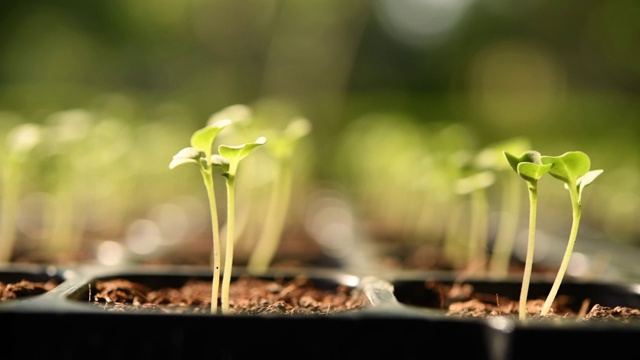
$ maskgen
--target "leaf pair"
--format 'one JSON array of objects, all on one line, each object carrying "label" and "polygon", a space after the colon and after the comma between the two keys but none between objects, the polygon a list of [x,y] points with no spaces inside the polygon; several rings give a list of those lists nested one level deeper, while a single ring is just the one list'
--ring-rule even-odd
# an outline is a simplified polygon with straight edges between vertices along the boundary
[{"label": "leaf pair", "polygon": [[229,119],[222,119],[208,125],[194,133],[191,138],[191,146],[180,150],[173,158],[169,165],[170,170],[185,163],[194,163],[204,168],[208,168],[209,164],[219,166],[223,168],[223,176],[235,176],[237,169],[238,163],[243,159],[256,147],[266,143],[266,137],[259,137],[255,142],[232,146],[224,145],[219,145],[218,150],[219,154],[212,154],[212,146],[215,139],[221,131],[233,122]]},{"label": "leaf pair", "polygon": [[584,152],[576,151],[567,152],[559,156],[542,156],[538,151],[527,151],[518,157],[506,152],[502,152],[512,168],[531,186],[535,187],[538,180],[547,173],[556,178],[564,182],[567,189],[572,188],[576,190],[578,194],[578,200],[580,201],[583,189],[594,181],[604,170],[590,170],[591,163],[589,157]]}]

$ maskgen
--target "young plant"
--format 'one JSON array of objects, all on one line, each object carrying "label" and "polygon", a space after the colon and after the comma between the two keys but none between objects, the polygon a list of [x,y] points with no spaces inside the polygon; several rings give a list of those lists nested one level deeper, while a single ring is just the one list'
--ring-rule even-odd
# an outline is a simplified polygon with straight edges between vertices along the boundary
[{"label": "young plant", "polygon": [[[220,119],[196,131],[191,137],[190,142],[191,146],[180,150],[173,158],[169,165],[170,170],[182,164],[191,163],[197,165],[200,171],[207,193],[210,211],[212,229],[213,251],[212,265],[213,271],[212,285],[211,312],[213,314],[217,313],[219,286],[220,288],[220,275],[221,265],[219,225],[218,218],[216,196],[214,186],[213,173],[212,150],[213,144],[220,131],[231,124],[232,120],[228,119]],[[218,160],[217,155],[214,159]]]},{"label": "young plant", "polygon": [[292,163],[297,143],[311,131],[311,123],[306,118],[294,118],[279,136],[271,139],[268,149],[275,159],[277,167],[274,186],[270,196],[265,225],[260,237],[249,259],[247,267],[251,273],[260,273],[266,271],[270,265],[280,242],[286,218],[291,193],[292,171]]},{"label": "young plant", "polygon": [[223,171],[222,175],[226,178],[227,199],[226,248],[224,267],[223,279],[221,291],[221,298],[222,314],[229,313],[229,291],[232,268],[234,248],[235,236],[234,232],[235,228],[235,181],[239,163],[243,159],[255,148],[266,143],[266,137],[260,137],[254,142],[234,146],[220,145],[218,149],[219,155],[214,155],[211,160],[214,165],[222,167]]},{"label": "young plant", "polygon": [[543,164],[551,166],[549,173],[551,176],[564,182],[564,186],[569,192],[572,208],[572,223],[569,237],[566,249],[559,269],[551,289],[541,310],[541,316],[547,315],[556,296],[570,261],[577,235],[581,217],[582,207],[581,199],[584,188],[593,182],[604,170],[590,170],[591,163],[589,157],[585,153],[578,151],[571,151],[558,156],[542,156],[540,160]]},{"label": "young plant", "polygon": [[2,176],[2,186],[0,212],[0,263],[10,262],[15,242],[15,236],[20,189],[26,165],[28,165],[30,160],[29,156],[31,152],[42,140],[42,131],[41,126],[29,123],[18,125],[11,129],[6,138],[7,146],[4,156],[2,167],[3,171]]},{"label": "young plant", "polygon": [[527,151],[518,157],[506,151],[503,154],[511,168],[525,180],[527,184],[529,199],[529,225],[526,258],[519,302],[519,318],[523,321],[526,317],[527,311],[526,307],[529,287],[532,270],[535,241],[538,195],[537,184],[539,179],[551,170],[552,164],[542,164],[540,152],[534,151]]},{"label": "young plant", "polygon": [[521,137],[517,137],[492,144],[484,148],[476,157],[476,167],[493,170],[502,184],[501,201],[498,223],[495,236],[495,240],[489,263],[489,274],[498,277],[503,277],[508,274],[511,257],[518,228],[518,216],[521,204],[521,184],[517,177],[512,176],[510,164],[504,161],[504,152],[520,154],[531,148],[528,139]]},{"label": "young plant", "polygon": [[471,212],[470,217],[469,247],[468,270],[472,272],[484,272],[486,265],[486,252],[488,236],[488,214],[489,208],[486,189],[495,182],[495,174],[491,171],[487,170],[483,170],[461,179],[456,182],[456,192],[470,197]]}]

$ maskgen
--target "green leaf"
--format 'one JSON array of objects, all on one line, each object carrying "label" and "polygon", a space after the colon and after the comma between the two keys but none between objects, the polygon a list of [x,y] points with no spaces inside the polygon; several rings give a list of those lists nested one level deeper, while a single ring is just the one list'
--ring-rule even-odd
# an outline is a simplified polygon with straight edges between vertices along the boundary
[{"label": "green leaf", "polygon": [[271,137],[269,149],[277,158],[286,158],[291,156],[295,149],[295,147],[302,138],[308,135],[311,131],[311,124],[306,118],[297,118],[292,120],[279,136],[275,136],[275,140]]},{"label": "green leaf", "polygon": [[495,181],[495,174],[490,171],[483,171],[459,180],[456,183],[455,189],[456,193],[461,194],[468,194],[476,190],[487,188],[492,185]]},{"label": "green leaf", "polygon": [[172,160],[169,165],[169,168],[172,169],[180,165],[188,163],[193,163],[197,165],[199,160],[202,156],[202,152],[192,147],[188,147],[181,150],[175,155],[173,156]]},{"label": "green leaf", "polygon": [[196,149],[205,153],[208,158],[212,154],[212,146],[215,139],[222,129],[223,129],[233,122],[229,119],[222,119],[206,126],[203,128],[196,131],[192,136],[190,140],[191,146]]},{"label": "green leaf", "polygon": [[523,152],[520,156],[516,156],[509,152],[503,150],[503,155],[511,167],[515,172],[518,172],[517,168],[520,163],[527,162],[535,164],[542,164],[540,160],[541,156],[539,152],[532,150]]},{"label": "green leaf", "polygon": [[221,156],[228,160],[229,167],[228,168],[228,174],[231,176],[235,176],[236,170],[239,162],[247,156],[248,156],[251,151],[257,147],[266,143],[266,137],[259,137],[255,142],[232,146],[220,145],[218,149]]},{"label": "green leaf", "polygon": [[538,180],[547,173],[548,173],[553,165],[549,164],[542,164],[541,159],[541,155],[538,151],[531,150],[523,152],[520,156],[516,156],[506,151],[502,151],[505,158],[514,171],[519,174],[522,178],[530,184],[530,186],[535,186]]},{"label": "green leaf", "polygon": [[475,159],[475,166],[481,169],[504,169],[506,166],[502,159],[503,152],[514,153],[520,153],[525,151],[531,147],[527,138],[521,137],[516,137],[514,138],[494,143],[489,145],[479,152]]},{"label": "green leaf", "polygon": [[524,179],[529,182],[536,181],[549,172],[553,165],[549,164],[542,165],[529,162],[521,162],[517,167],[517,171],[520,176]]},{"label": "green leaf", "polygon": [[578,179],[576,183],[578,187],[579,201],[581,200],[582,193],[585,187],[592,183],[597,177],[603,173],[603,170],[599,169],[600,170],[593,170],[588,172],[583,176]]},{"label": "green leaf", "polygon": [[542,163],[547,164],[552,164],[553,166],[549,173],[552,176],[563,181],[564,182],[573,186],[577,184],[577,180],[588,172],[590,168],[590,158],[584,152],[576,151],[570,151],[558,156],[542,156],[541,159]]},{"label": "green leaf", "polygon": [[235,104],[227,107],[213,114],[207,121],[207,125],[213,125],[220,121],[227,120],[231,121],[235,123],[245,123],[250,121],[252,115],[252,111],[248,106],[241,104]]}]

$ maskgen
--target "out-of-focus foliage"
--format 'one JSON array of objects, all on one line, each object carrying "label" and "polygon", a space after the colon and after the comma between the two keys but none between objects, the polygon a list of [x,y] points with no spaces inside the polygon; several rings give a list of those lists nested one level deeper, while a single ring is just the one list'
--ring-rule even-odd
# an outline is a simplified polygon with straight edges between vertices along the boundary
[{"label": "out-of-focus foliage", "polygon": [[[73,145],[82,162],[62,164],[55,159],[59,144],[41,150],[42,182],[28,179],[24,204],[44,207],[42,195],[55,189],[54,166],[70,169],[64,183],[87,195],[76,200],[97,207],[86,214],[93,229],[102,228],[93,222],[122,223],[133,244],[163,243],[191,231],[205,233],[206,216],[186,218],[177,208],[200,214],[205,213],[192,197],[201,195],[196,184],[186,192],[183,184],[194,180],[186,174],[167,174],[166,159],[185,144],[180,141],[213,113],[231,104],[247,104],[263,110],[257,119],[276,127],[297,115],[310,120],[313,131],[305,145],[304,175],[347,191],[370,220],[381,219],[378,225],[393,223],[398,216],[420,233],[443,232],[416,216],[449,196],[442,171],[457,171],[450,161],[467,161],[489,144],[520,136],[526,137],[535,149],[550,155],[578,149],[590,154],[593,165],[608,172],[583,201],[592,202],[583,213],[584,230],[594,226],[616,241],[640,244],[640,227],[636,218],[640,210],[640,148],[637,138],[640,129],[640,45],[638,41],[640,8],[635,0],[594,1],[432,0],[325,0],[321,1],[265,0],[224,1],[220,0],[110,0],[10,1],[0,2],[0,126],[3,134],[22,121],[50,126],[51,118],[79,108],[94,119],[83,141]],[[540,194],[540,201],[553,203],[538,219],[551,232],[564,233],[567,224],[559,220],[570,206],[561,193]],[[114,201],[117,193],[132,201],[124,205]],[[489,195],[500,194],[492,185]],[[292,195],[302,203],[303,195]]]}]

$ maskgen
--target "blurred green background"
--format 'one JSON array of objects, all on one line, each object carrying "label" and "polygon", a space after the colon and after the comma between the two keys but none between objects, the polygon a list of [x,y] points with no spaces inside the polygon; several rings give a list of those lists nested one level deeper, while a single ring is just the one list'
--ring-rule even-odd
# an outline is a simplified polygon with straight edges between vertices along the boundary
[{"label": "blurred green background", "polygon": [[[18,123],[52,124],[62,114],[94,119],[101,127],[85,129],[80,165],[75,165],[71,179],[57,181],[87,196],[77,201],[88,207],[84,226],[95,238],[119,240],[132,230],[133,219],[181,218],[171,211],[175,203],[190,210],[182,226],[206,223],[206,216],[196,219],[191,195],[205,199],[196,172],[167,169],[171,156],[188,144],[190,133],[203,126],[210,115],[231,104],[245,104],[286,117],[297,115],[310,119],[314,130],[303,153],[304,173],[294,200],[303,205],[311,191],[327,188],[338,191],[350,202],[363,224],[373,221],[414,184],[430,178],[413,165],[440,149],[476,151],[496,142],[523,136],[542,154],[555,155],[578,149],[590,155],[593,168],[606,171],[585,193],[584,230],[606,239],[603,247],[622,244],[640,245],[640,179],[638,134],[640,111],[640,3],[633,0],[598,1],[502,0],[252,0],[232,1],[210,0],[106,0],[10,1],[0,3],[0,113],[3,134]],[[551,180],[541,183],[541,193],[540,228],[564,238],[570,219],[570,203],[562,188]],[[54,193],[52,162],[46,159],[32,168],[23,187],[25,205],[43,203],[33,196]],[[433,190],[423,189],[404,199],[396,215],[405,220],[416,215],[415,205],[432,198]],[[380,125],[381,141],[355,151],[350,144]],[[42,235],[28,234],[22,225],[23,247],[37,247]],[[22,223],[43,221],[29,211]],[[451,141],[440,132],[458,133]],[[50,146],[41,159],[55,155]],[[366,166],[386,158],[379,168]],[[150,224],[137,222],[141,230]]]}]

